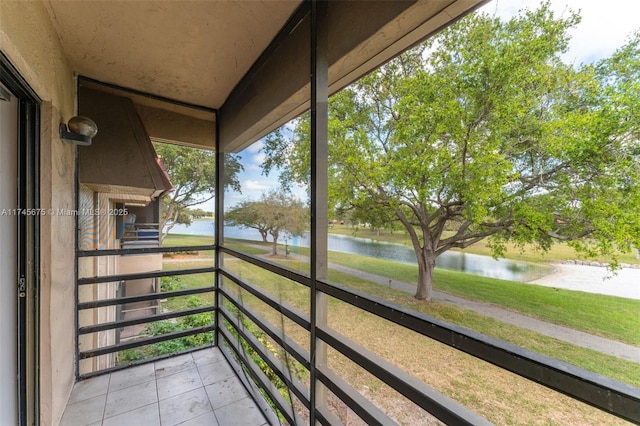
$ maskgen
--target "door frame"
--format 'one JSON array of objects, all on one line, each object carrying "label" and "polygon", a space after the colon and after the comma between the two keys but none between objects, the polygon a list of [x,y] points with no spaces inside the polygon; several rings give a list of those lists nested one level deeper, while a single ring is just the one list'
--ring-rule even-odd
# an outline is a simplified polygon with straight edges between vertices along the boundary
[{"label": "door frame", "polygon": [[[16,216],[17,228],[17,275],[15,284],[17,288],[18,300],[17,312],[18,364],[17,368],[18,382],[18,418],[20,426],[35,425],[39,424],[39,372],[37,367],[39,363],[39,301],[40,263],[39,258],[40,236],[40,220],[37,214],[20,214]],[[40,205],[39,193],[40,135],[40,108],[41,100],[4,54],[0,50],[0,81],[18,100],[18,179],[17,208],[21,211],[38,212]]]}]

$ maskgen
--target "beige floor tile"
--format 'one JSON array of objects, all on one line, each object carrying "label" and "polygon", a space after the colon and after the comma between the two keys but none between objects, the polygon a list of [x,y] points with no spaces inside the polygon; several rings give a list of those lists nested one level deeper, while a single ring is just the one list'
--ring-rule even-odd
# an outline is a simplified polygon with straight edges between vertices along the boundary
[{"label": "beige floor tile", "polygon": [[213,411],[206,393],[203,387],[198,388],[160,401],[160,415],[162,426],[172,426],[180,424],[188,420],[191,420],[199,416]]},{"label": "beige floor tile", "polygon": [[158,402],[158,397],[155,380],[129,387],[113,392],[107,393],[107,401],[104,415],[105,419],[114,416],[130,411]]},{"label": "beige floor tile", "polygon": [[102,395],[67,405],[59,426],[86,426],[101,420],[104,412],[107,395]]},{"label": "beige floor tile", "polygon": [[161,426],[159,415],[158,403],[154,403],[105,419],[101,426]]},{"label": "beige floor tile", "polygon": [[202,377],[202,381],[205,386],[223,380],[233,377],[235,377],[235,372],[225,360],[216,362],[197,366],[199,372],[201,377]]},{"label": "beige floor tile", "polygon": [[178,372],[190,369],[195,367],[195,363],[190,353],[180,356],[169,358],[159,361],[155,362],[155,372],[157,378],[166,376],[174,374]]},{"label": "beige floor tile", "polygon": [[150,381],[155,380],[154,364],[152,363],[129,368],[112,373],[111,376],[109,388],[109,392],[117,391],[122,389]]},{"label": "beige floor tile", "polygon": [[205,387],[208,396],[213,408],[216,409],[248,397],[248,393],[238,378],[232,377],[212,384]]},{"label": "beige floor tile", "polygon": [[223,426],[259,426],[265,424],[266,421],[261,411],[257,407],[255,403],[251,398],[247,397],[247,398],[232,403],[214,411],[219,424]]},{"label": "beige floor tile", "polygon": [[191,369],[179,372],[168,376],[162,377],[157,379],[157,387],[159,400],[163,400],[203,386],[203,384],[196,368],[191,368]]}]

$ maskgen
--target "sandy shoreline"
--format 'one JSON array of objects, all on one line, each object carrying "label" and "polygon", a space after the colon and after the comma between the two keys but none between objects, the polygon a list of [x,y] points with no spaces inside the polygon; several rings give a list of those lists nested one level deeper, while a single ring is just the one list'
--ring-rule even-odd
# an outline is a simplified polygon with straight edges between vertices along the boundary
[{"label": "sandy shoreline", "polygon": [[529,283],[552,287],[610,295],[640,300],[640,269],[634,268],[625,268],[618,270],[613,274],[606,267],[554,263],[553,265],[555,272],[538,279],[532,281]]}]

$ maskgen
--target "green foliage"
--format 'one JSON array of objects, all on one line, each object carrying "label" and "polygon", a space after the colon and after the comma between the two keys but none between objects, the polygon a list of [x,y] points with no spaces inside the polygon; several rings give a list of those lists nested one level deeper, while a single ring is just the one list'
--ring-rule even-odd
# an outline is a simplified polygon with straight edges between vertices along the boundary
[{"label": "green foliage", "polygon": [[[226,308],[236,316],[240,321],[244,330],[255,336],[258,341],[275,357],[285,361],[284,363],[295,377],[302,381],[308,375],[308,371],[301,364],[287,356],[284,350],[277,350],[268,339],[266,334],[241,313],[236,307],[231,304],[227,304]],[[246,340],[241,337],[236,329],[230,324],[226,324],[227,330],[239,341],[244,353],[249,355],[249,357],[260,369],[278,390],[287,401],[291,402],[290,391],[286,385],[257,352],[250,346]],[[277,407],[273,406],[274,410]]]},{"label": "green foliage", "polygon": [[[160,229],[164,229],[163,240],[171,228],[177,223],[190,224],[193,212],[188,208],[215,198],[215,181],[216,157],[214,151],[154,142],[154,147],[166,170],[173,186],[173,191],[163,196],[160,224]],[[240,183],[238,179],[238,173],[244,169],[239,161],[240,157],[230,154],[225,154],[225,163],[224,188],[240,192]]]},{"label": "green foliage", "polygon": [[161,277],[161,291],[164,292],[186,289],[188,285],[182,281],[181,277],[177,276],[173,277],[174,276]]},{"label": "green foliage", "polygon": [[[194,328],[210,325],[213,323],[213,313],[201,313],[178,318],[176,321],[168,320],[160,321],[149,324],[145,329],[145,333],[156,336],[178,331],[188,330]],[[153,350],[156,355],[161,355],[179,352],[187,349],[205,346],[214,342],[214,331],[182,337],[153,344]],[[195,295],[194,299],[199,299]]]},{"label": "green foliage", "polygon": [[198,208],[190,208],[192,209],[188,209],[190,214],[193,219],[198,219],[208,217],[213,217],[214,213],[210,211],[206,211],[202,209]]},{"label": "green foliage", "polygon": [[267,242],[267,236],[272,235],[272,253],[277,255],[277,241],[285,233],[295,236],[301,236],[308,226],[308,210],[302,202],[284,192],[272,191],[263,194],[259,201],[245,201],[238,204],[232,209],[225,213],[225,221],[228,225],[255,229],[260,232],[263,242]]},{"label": "green foliage", "polygon": [[129,364],[152,356],[147,354],[144,349],[138,348],[134,348],[119,352],[117,358],[117,365]]},{"label": "green foliage", "polygon": [[[475,13],[448,27],[416,49],[409,51],[330,98],[329,130],[330,192],[336,211],[352,211],[355,217],[378,226],[392,219],[399,221],[409,234],[420,267],[416,297],[429,300],[436,257],[453,248],[462,249],[487,238],[495,256],[503,254],[508,243],[547,250],[557,241],[568,242],[585,256],[628,251],[640,245],[640,104],[639,37],[638,33],[611,57],[593,66],[572,67],[559,59],[568,46],[568,30],[580,23],[578,13],[555,17],[547,2],[508,21]],[[276,167],[286,169],[282,178],[307,183],[309,143],[308,129],[308,116],[300,118],[290,139],[279,134],[267,140],[265,173]]]},{"label": "green foliage", "polygon": [[[142,359],[154,357],[162,355],[175,353],[189,349],[213,344],[215,339],[215,333],[212,331],[183,337],[162,342],[155,343],[146,347],[127,350],[120,352],[118,356],[118,363],[123,364]],[[180,317],[176,319],[158,321],[150,323],[145,327],[144,334],[151,336],[158,336],[174,332],[182,331],[200,327],[212,325],[214,321],[213,313],[207,312]],[[177,278],[166,281],[164,279],[161,285],[168,287],[177,287],[173,289],[186,288],[184,284]],[[200,297],[196,296],[192,296],[188,298],[187,308],[194,308],[202,306],[202,301]]]}]

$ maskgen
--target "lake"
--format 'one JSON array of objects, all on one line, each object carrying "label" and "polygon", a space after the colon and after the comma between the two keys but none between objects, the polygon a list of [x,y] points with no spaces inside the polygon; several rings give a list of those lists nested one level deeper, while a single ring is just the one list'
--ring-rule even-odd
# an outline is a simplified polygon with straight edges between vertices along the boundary
[{"label": "lake", "polygon": [[[528,282],[550,272],[548,267],[522,262],[503,259],[496,260],[491,257],[453,251],[449,251],[439,256],[436,262],[437,268],[464,272],[494,278],[523,282]],[[407,264],[418,265],[413,249],[401,244],[376,241],[371,239],[340,235],[328,234],[328,246],[329,250],[387,259]],[[210,220],[194,220],[190,226],[178,224],[169,232],[173,234],[202,235],[214,235],[214,223]],[[225,237],[255,241],[262,241],[257,230],[225,226]],[[287,237],[287,243],[292,247],[309,247],[309,241],[308,234],[302,237]],[[278,243],[286,243],[283,237]]]}]

